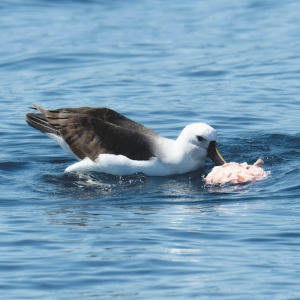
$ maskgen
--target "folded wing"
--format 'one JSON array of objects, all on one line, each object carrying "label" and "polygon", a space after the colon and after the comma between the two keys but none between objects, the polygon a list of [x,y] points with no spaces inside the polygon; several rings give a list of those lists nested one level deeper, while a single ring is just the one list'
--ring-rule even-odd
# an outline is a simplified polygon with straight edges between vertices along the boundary
[{"label": "folded wing", "polygon": [[38,106],[34,107],[41,112],[36,114],[30,113],[26,115],[26,120],[29,125],[45,133],[52,133],[58,135],[64,139],[76,156],[82,159],[88,157],[93,161],[97,159],[100,154],[106,153],[126,156],[131,159],[136,160],[147,160],[153,156],[153,140],[160,135],[139,123],[133,121],[114,111],[106,108],[95,108],[83,107],[74,109],[66,108],[54,110],[48,110]]}]

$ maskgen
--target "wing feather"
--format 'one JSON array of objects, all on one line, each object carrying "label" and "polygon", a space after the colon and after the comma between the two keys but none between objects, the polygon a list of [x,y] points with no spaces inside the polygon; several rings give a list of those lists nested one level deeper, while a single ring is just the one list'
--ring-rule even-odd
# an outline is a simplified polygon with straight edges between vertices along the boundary
[{"label": "wing feather", "polygon": [[106,153],[126,156],[131,159],[136,160],[147,160],[153,156],[153,140],[158,134],[146,127],[127,118],[112,110],[104,108],[91,108],[85,107],[74,109],[68,109],[48,110],[38,106],[34,106],[46,117],[47,121],[68,144],[75,155],[82,159],[88,157],[94,161],[98,158],[99,154]]}]

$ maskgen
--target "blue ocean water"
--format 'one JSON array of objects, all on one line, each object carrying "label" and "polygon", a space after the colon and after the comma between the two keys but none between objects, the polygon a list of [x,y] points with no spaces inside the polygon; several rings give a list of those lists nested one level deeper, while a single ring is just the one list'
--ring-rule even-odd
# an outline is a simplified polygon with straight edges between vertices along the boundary
[{"label": "blue ocean water", "polygon": [[[63,1],[31,0],[3,0],[0,4],[0,150],[0,279],[1,299],[288,299],[300,299],[299,277],[300,273],[300,100],[300,2],[295,0],[279,1],[274,0],[148,1],[67,0]],[[272,172],[265,181],[239,185],[207,187],[201,178],[215,166],[210,160],[203,169],[191,173],[164,177],[148,177],[141,174],[120,177],[102,174],[66,174],[63,170],[75,161],[50,139],[27,125],[24,117],[33,103],[49,108],[88,106],[109,107],[151,128],[166,137],[176,138],[184,126],[194,122],[205,122],[217,129],[219,149],[226,161],[254,163],[259,157],[265,161],[264,169]]]}]

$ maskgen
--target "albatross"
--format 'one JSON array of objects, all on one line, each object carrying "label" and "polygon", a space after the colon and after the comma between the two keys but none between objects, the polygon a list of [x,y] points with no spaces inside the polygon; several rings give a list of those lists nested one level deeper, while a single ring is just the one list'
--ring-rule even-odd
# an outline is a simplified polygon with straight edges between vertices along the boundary
[{"label": "albatross", "polygon": [[25,119],[30,126],[44,133],[55,141],[66,151],[76,158],[78,162],[66,168],[65,172],[84,172],[95,171],[118,175],[129,175],[137,173],[143,173],[150,176],[162,176],[186,173],[203,167],[207,157],[211,159],[218,165],[222,165],[226,163],[218,151],[216,143],[217,134],[215,129],[204,123],[194,123],[185,127],[176,140],[165,138],[147,127],[134,121],[111,109],[85,107],[48,110],[35,104],[33,108],[39,112],[27,113]]}]

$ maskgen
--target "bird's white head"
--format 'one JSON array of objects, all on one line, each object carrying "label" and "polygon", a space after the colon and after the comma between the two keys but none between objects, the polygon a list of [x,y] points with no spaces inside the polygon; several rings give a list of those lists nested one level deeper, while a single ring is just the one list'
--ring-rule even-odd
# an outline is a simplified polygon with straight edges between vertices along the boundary
[{"label": "bird's white head", "polygon": [[179,136],[177,140],[185,149],[186,152],[188,152],[187,149],[188,147],[192,153],[193,151],[193,157],[197,156],[199,160],[203,160],[207,157],[211,158],[217,165],[221,165],[225,163],[224,159],[221,156],[217,149],[216,144],[217,134],[215,129],[208,125],[204,123],[195,123],[189,125],[185,127]]},{"label": "bird's white head", "polygon": [[210,126],[204,123],[194,123],[185,127],[179,137],[183,138],[188,142],[199,147],[208,148],[210,141],[216,141],[217,135],[216,130]]}]

